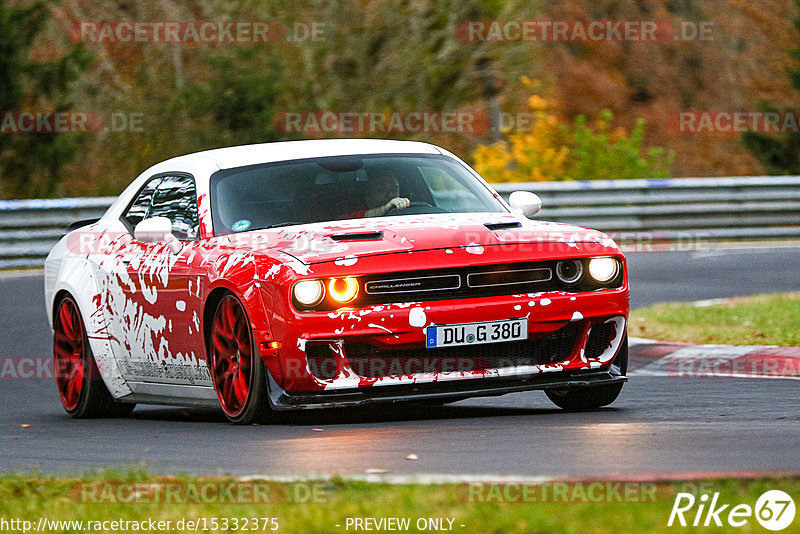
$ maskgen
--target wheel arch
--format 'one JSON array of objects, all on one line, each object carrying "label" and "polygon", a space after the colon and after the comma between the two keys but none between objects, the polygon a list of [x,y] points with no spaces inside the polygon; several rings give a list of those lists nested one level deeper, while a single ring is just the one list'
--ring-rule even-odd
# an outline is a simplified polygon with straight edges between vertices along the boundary
[{"label": "wheel arch", "polygon": [[118,399],[132,393],[132,389],[123,376],[112,347],[112,339],[110,335],[100,335],[108,331],[105,313],[94,313],[100,309],[97,299],[100,293],[95,272],[95,266],[85,258],[67,257],[60,262],[59,270],[52,286],[52,293],[48,293],[47,312],[51,327],[53,326],[58,304],[68,295],[74,300],[85,327],[91,349],[102,379],[113,398]]},{"label": "wheel arch", "polygon": [[204,345],[206,352],[206,357],[208,360],[208,348],[210,340],[212,322],[217,308],[222,299],[226,295],[231,294],[242,300],[230,288],[225,285],[221,285],[211,290],[208,295],[205,301],[203,311],[203,333]]},{"label": "wheel arch", "polygon": [[209,345],[213,317],[219,303],[225,295],[231,294],[239,300],[248,319],[256,353],[276,380],[282,381],[283,373],[276,349],[265,348],[266,344],[274,340],[270,324],[265,296],[262,293],[261,289],[251,275],[248,279],[244,289],[228,279],[220,279],[213,282],[203,305],[202,321],[203,335],[206,362],[210,362]]},{"label": "wheel arch", "polygon": [[[58,307],[63,299],[69,297],[75,300],[74,296],[66,289],[60,289],[55,293],[51,303],[50,315],[51,325],[53,325],[57,318]],[[81,315],[83,320],[83,315],[78,304],[78,310]]]},{"label": "wheel arch", "polygon": [[211,284],[206,298],[203,305],[202,322],[204,339],[207,345],[211,322],[217,306],[224,295],[231,294],[235,296],[243,306],[250,325],[251,330],[256,342],[271,340],[271,330],[266,308],[260,289],[252,279],[244,288],[227,279],[220,279]]}]

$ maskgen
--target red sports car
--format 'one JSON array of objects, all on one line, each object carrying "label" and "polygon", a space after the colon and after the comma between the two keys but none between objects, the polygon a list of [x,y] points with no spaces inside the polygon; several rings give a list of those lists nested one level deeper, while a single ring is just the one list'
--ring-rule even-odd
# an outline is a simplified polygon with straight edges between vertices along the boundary
[{"label": "red sports car", "polygon": [[444,403],[471,397],[541,389],[562,409],[592,409],[614,402],[626,380],[629,294],[624,255],[611,239],[595,230],[528,219],[542,204],[532,192],[515,192],[506,203],[473,169],[445,150],[426,143],[380,140],[318,140],[231,147],[177,157],[155,165],[136,178],[99,220],[77,222],[49,254],[45,268],[46,308],[53,325],[56,380],[63,407],[74,417],[126,415],[139,403],[221,407],[229,421],[242,424],[267,419],[274,411],[401,401]]}]

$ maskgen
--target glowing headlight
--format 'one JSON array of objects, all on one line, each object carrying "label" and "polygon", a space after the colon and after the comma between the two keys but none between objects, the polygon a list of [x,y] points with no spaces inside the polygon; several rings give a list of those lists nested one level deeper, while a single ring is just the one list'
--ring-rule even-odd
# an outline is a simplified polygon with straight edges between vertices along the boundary
[{"label": "glowing headlight", "polygon": [[613,258],[606,257],[602,258],[594,258],[590,260],[588,267],[589,272],[592,278],[598,282],[602,283],[606,283],[612,280],[617,275],[618,269],[618,262]]},{"label": "glowing headlight", "polygon": [[556,267],[556,273],[560,281],[565,284],[570,285],[577,283],[581,278],[583,274],[583,263],[579,260],[563,260],[558,263]]},{"label": "glowing headlight", "polygon": [[294,285],[294,289],[293,290],[295,299],[301,304],[305,306],[313,306],[321,302],[324,295],[324,286],[322,282],[318,280],[303,280]]},{"label": "glowing headlight", "polygon": [[346,303],[352,301],[357,296],[359,288],[358,282],[355,278],[349,277],[344,278],[335,278],[331,279],[328,285],[328,290],[331,297],[339,303]]}]

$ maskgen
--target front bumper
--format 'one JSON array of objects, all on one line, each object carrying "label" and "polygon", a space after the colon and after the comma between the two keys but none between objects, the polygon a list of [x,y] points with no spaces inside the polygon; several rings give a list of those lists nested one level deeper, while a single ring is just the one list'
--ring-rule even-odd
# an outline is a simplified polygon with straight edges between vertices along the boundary
[{"label": "front bumper", "polygon": [[393,386],[363,388],[347,391],[323,391],[289,392],[277,385],[270,374],[269,385],[270,403],[273,410],[280,411],[321,408],[355,407],[381,403],[406,402],[434,400],[454,401],[471,397],[498,396],[516,392],[535,390],[600,386],[627,382],[627,376],[613,374],[610,370],[584,371],[565,372],[549,375],[531,375],[505,379],[499,382],[493,379],[454,381],[420,384],[413,383]]},{"label": "front bumper", "polygon": [[[276,409],[309,406],[324,406],[439,397],[461,397],[502,394],[517,391],[574,385],[589,385],[620,379],[608,376],[608,368],[619,351],[627,325],[628,289],[622,288],[575,294],[556,292],[367,306],[363,308],[331,313],[302,314],[285,323],[274,331],[275,339],[282,339],[282,349],[261,354],[271,373],[273,402]],[[349,351],[356,346],[371,346],[392,364],[412,354],[415,359],[422,353],[435,357],[441,349],[425,349],[425,327],[431,324],[451,324],[508,319],[527,316],[529,327],[529,342],[546,337],[565,327],[577,329],[577,337],[569,350],[557,359],[529,364],[513,361],[509,364],[453,370],[428,372],[410,371],[405,367],[398,373],[363,374]],[[334,372],[323,377],[309,365],[311,347],[324,346],[331,357]],[[613,333],[604,350],[584,354],[592,329],[605,324]],[[476,351],[492,345],[474,345]]]}]

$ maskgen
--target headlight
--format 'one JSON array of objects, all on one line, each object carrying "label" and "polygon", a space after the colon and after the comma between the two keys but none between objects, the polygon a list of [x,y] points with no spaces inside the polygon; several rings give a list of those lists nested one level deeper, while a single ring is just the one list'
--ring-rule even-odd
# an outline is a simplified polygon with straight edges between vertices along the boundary
[{"label": "headlight", "polygon": [[302,280],[294,285],[294,289],[293,290],[295,299],[304,306],[312,307],[322,301],[324,294],[324,286],[322,282],[318,280]]},{"label": "headlight", "polygon": [[606,283],[611,281],[617,275],[619,267],[617,260],[610,257],[604,257],[602,258],[594,258],[589,261],[588,267],[589,273],[594,280],[600,283]]},{"label": "headlight", "polygon": [[563,260],[558,263],[556,267],[556,272],[557,276],[561,282],[568,285],[572,285],[578,282],[581,278],[583,274],[583,263],[579,260]]},{"label": "headlight", "polygon": [[358,295],[359,286],[358,282],[355,278],[349,277],[343,278],[332,278],[328,284],[328,290],[331,297],[339,303],[347,303],[353,300]]}]

